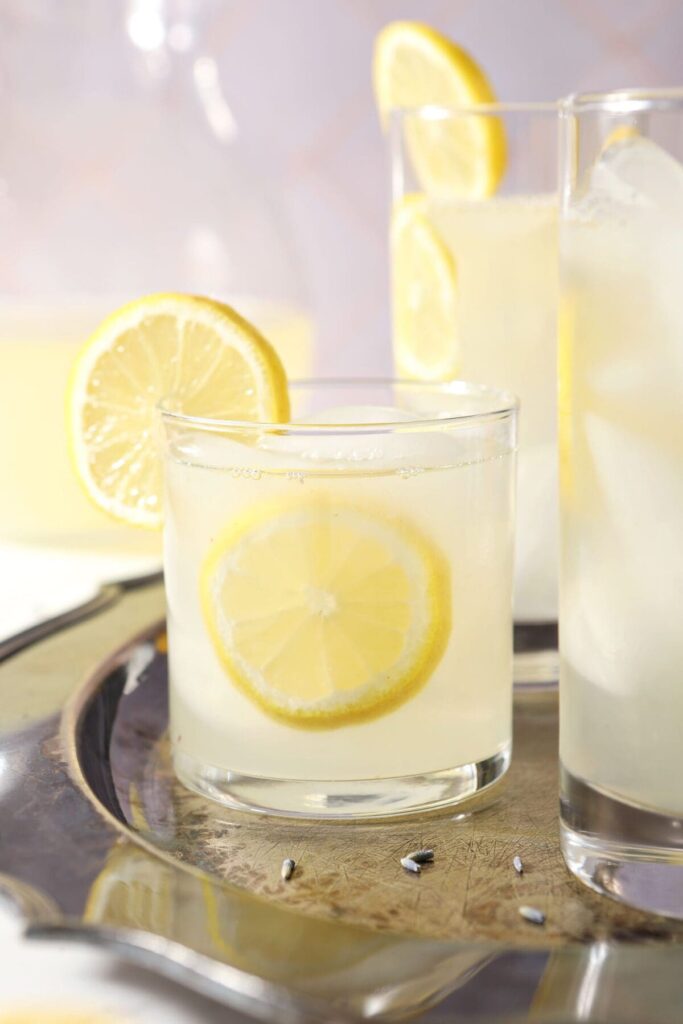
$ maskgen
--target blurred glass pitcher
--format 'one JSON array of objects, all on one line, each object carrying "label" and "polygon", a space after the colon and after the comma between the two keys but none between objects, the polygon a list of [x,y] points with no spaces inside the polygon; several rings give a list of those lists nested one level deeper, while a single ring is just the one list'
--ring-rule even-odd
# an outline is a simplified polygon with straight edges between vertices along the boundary
[{"label": "blurred glass pitcher", "polygon": [[0,540],[126,554],[155,547],[159,541],[108,521],[82,494],[70,467],[64,428],[64,402],[70,365],[77,348],[107,313],[125,301],[153,291],[187,291],[213,295],[231,303],[259,326],[279,350],[290,377],[310,374],[312,331],[296,259],[275,197],[255,178],[237,144],[237,126],[220,85],[218,66],[210,45],[225,6],[210,0],[132,0],[113,4],[106,0],[7,0],[0,11],[0,106],[3,122],[3,146],[0,161],[0,431]]}]

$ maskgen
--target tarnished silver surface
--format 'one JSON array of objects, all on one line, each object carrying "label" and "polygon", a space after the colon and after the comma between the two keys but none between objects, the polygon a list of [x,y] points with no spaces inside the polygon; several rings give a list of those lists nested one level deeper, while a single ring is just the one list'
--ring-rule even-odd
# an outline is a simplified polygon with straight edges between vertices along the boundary
[{"label": "tarnished silver surface", "polygon": [[284,1024],[298,1024],[349,1019],[345,1013],[331,1011],[326,1003],[308,997],[303,999],[283,985],[277,985],[192,950],[183,944],[146,931],[90,925],[62,921],[54,924],[31,924],[28,929],[29,937],[57,940],[70,940],[108,949],[138,965],[147,967],[202,994],[263,1020],[272,1020],[273,1008],[277,1006],[277,1018]]},{"label": "tarnished silver surface", "polygon": [[[569,1020],[659,1024],[679,1021],[683,997],[683,932],[661,919],[636,916],[590,894],[556,871],[547,818],[541,827],[548,788],[521,801],[514,791],[526,792],[554,744],[543,738],[556,716],[551,694],[523,698],[518,718],[519,757],[510,787],[488,811],[381,826],[309,826],[229,813],[179,789],[169,769],[164,736],[165,697],[164,660],[158,627],[145,629],[136,642],[110,655],[120,641],[163,615],[163,599],[159,586],[121,592],[100,613],[5,659],[0,674],[0,890],[13,896],[34,938],[67,938],[103,945],[256,1017],[287,1023],[411,1017],[457,1021]],[[405,851],[433,843],[437,861],[417,879],[406,876],[397,860]],[[548,926],[534,930],[515,912],[522,901],[535,905],[540,892]],[[510,844],[524,844],[524,877],[513,871]],[[279,880],[282,858],[292,854],[298,867],[289,883]],[[368,865],[354,876],[348,865],[361,854]]]},{"label": "tarnished silver surface", "polygon": [[42,621],[0,641],[0,661],[4,661],[32,645],[97,613],[112,604],[122,594],[118,584],[108,584],[103,586],[88,600],[76,606]]}]

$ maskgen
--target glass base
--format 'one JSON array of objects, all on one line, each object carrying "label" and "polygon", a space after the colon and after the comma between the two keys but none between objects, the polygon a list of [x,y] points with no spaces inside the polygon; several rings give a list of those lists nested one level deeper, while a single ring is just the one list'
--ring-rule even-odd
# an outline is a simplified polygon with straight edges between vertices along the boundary
[{"label": "glass base", "polygon": [[501,778],[510,766],[511,744],[504,750],[483,761],[440,771],[419,775],[363,780],[319,780],[309,781],[272,779],[249,776],[207,765],[179,751],[174,751],[173,760],[176,775],[185,786],[203,796],[235,809],[297,818],[352,820],[409,814],[449,807],[480,794]]},{"label": "glass base", "polygon": [[638,909],[683,920],[683,818],[673,817],[620,801],[598,790],[562,768],[561,825],[561,847],[566,864],[575,876],[592,889]]}]

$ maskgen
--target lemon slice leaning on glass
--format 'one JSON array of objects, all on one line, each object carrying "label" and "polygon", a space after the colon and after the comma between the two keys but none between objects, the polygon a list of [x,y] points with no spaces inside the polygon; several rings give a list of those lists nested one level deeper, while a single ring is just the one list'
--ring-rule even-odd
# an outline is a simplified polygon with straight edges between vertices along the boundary
[{"label": "lemon slice leaning on glass", "polygon": [[186,413],[218,418],[285,422],[290,414],[286,378],[277,355],[265,338],[232,308],[209,298],[178,294],[159,294],[136,300],[111,314],[85,344],[74,363],[67,392],[67,427],[70,451],[77,475],[88,496],[108,514],[131,525],[155,529],[161,527],[161,468],[154,427],[157,403],[173,395]]}]

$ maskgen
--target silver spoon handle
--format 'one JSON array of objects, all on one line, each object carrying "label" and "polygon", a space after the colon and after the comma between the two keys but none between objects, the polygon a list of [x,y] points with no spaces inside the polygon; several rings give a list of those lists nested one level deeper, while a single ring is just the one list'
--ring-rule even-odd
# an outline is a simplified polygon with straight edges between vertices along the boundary
[{"label": "silver spoon handle", "polygon": [[33,644],[96,614],[115,603],[127,591],[161,582],[163,575],[159,570],[145,575],[102,585],[96,594],[82,603],[61,613],[43,620],[5,639],[0,642],[0,663],[15,655]]}]

